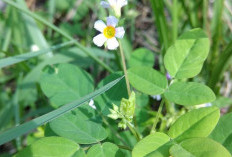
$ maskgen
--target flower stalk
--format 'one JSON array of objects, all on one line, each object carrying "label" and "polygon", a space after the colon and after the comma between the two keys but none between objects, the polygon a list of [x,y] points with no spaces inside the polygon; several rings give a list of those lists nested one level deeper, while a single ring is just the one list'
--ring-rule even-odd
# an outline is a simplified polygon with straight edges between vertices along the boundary
[{"label": "flower stalk", "polygon": [[121,56],[122,63],[123,65],[123,69],[125,77],[127,89],[128,95],[129,97],[131,94],[131,93],[129,81],[127,71],[125,58],[122,46],[121,41],[119,41],[119,49]]},{"label": "flower stalk", "polygon": [[161,113],[164,105],[165,99],[163,98],[159,107],[156,117],[151,130],[150,134],[157,132],[156,131],[156,127],[158,123],[160,116]]}]

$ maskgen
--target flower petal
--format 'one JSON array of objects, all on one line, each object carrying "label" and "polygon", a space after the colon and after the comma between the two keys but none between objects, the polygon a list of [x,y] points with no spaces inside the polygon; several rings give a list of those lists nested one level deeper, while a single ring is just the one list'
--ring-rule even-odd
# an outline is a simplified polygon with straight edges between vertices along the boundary
[{"label": "flower petal", "polygon": [[98,46],[99,47],[104,46],[102,45],[106,42],[107,38],[102,34],[98,34],[100,35],[95,36],[93,39],[94,44]]},{"label": "flower petal", "polygon": [[108,18],[107,16],[107,26],[111,26],[115,27],[117,25],[118,21],[118,19],[117,18],[113,16],[109,16]]},{"label": "flower petal", "polygon": [[101,20],[99,20],[95,22],[94,27],[95,29],[101,32],[104,32],[102,31],[106,28],[106,24]]},{"label": "flower petal", "polygon": [[101,0],[100,5],[104,8],[110,8],[110,4],[108,2],[102,1]]},{"label": "flower petal", "polygon": [[108,0],[108,1],[111,7],[112,6],[116,6],[117,2],[117,0]]},{"label": "flower petal", "polygon": [[119,44],[115,37],[112,38],[107,40],[107,47],[109,50],[113,50],[118,49],[116,48],[120,45]]},{"label": "flower petal", "polygon": [[128,0],[117,0],[117,6],[122,7],[128,4]]},{"label": "flower petal", "polygon": [[115,36],[118,38],[123,38],[123,37],[125,33],[125,31],[123,27],[118,27],[117,29],[116,27],[116,32]]}]

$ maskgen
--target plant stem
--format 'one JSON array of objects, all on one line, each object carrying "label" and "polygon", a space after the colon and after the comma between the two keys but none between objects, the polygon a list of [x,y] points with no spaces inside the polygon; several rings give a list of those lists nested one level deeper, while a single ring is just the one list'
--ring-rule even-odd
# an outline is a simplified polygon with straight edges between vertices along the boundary
[{"label": "plant stem", "polygon": [[123,65],[123,69],[125,77],[126,83],[127,88],[128,96],[129,97],[131,93],[129,82],[129,79],[128,78],[126,65],[124,53],[122,47],[120,40],[119,42],[120,52]]},{"label": "plant stem", "polygon": [[130,122],[127,122],[127,125],[130,130],[135,137],[136,137],[137,141],[140,141],[141,140],[140,136],[134,127]]},{"label": "plant stem", "polygon": [[[18,99],[19,91],[19,84],[21,83],[23,75],[21,74],[23,73],[20,73],[19,78],[17,82],[18,86],[16,89],[15,93],[13,97],[14,114],[15,124],[15,126],[19,126],[20,124],[20,108]],[[16,146],[18,151],[21,150],[22,146],[21,145],[21,137],[17,137],[16,140]]]},{"label": "plant stem", "polygon": [[118,133],[116,130],[115,132],[115,130],[108,122],[105,118],[103,114],[101,112],[97,112],[101,115],[103,122],[103,124],[104,122],[106,126],[107,125],[115,136],[125,145],[127,145],[127,144],[124,140]]},{"label": "plant stem", "polygon": [[[39,16],[32,12],[28,10],[23,8],[19,5],[13,1],[9,0],[2,0],[6,3],[12,6],[26,14],[30,16],[44,24],[49,27],[55,31],[59,33],[64,37],[69,40],[75,40],[74,38],[73,38],[65,32],[51,23]],[[94,60],[108,71],[112,73],[113,71],[109,66],[104,63],[98,58],[94,55],[87,49],[77,41],[75,41],[74,45],[75,44],[78,47],[85,53]]]},{"label": "plant stem", "polygon": [[156,132],[156,128],[160,115],[163,108],[163,107],[165,100],[166,99],[162,99],[161,103],[158,110],[156,117],[151,130],[150,134]]},{"label": "plant stem", "polygon": [[120,60],[120,57],[117,51],[114,51],[115,56],[115,60],[118,65],[119,69],[122,70],[123,70],[123,67]]},{"label": "plant stem", "polygon": [[127,146],[117,145],[119,148],[131,151],[133,150]]}]

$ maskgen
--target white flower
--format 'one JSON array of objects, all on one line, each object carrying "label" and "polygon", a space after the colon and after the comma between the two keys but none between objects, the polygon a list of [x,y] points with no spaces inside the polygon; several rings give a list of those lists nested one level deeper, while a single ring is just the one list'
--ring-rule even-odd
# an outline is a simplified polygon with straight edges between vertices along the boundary
[{"label": "white flower", "polygon": [[31,51],[35,52],[33,51],[39,51],[41,49],[36,45],[35,44],[31,46]]},{"label": "white flower", "polygon": [[117,41],[116,37],[119,38],[123,38],[125,31],[123,27],[117,27],[116,29],[116,26],[118,22],[117,18],[113,16],[109,16],[108,18],[107,16],[107,25],[101,20],[99,20],[95,22],[94,27],[95,29],[101,32],[102,33],[98,35],[93,38],[93,42],[99,47],[103,46],[104,43],[106,43],[107,48],[110,50],[116,50],[119,45],[118,41]]},{"label": "white flower", "polygon": [[96,110],[96,105],[95,107],[94,102],[92,98],[89,103],[89,106],[94,109]]},{"label": "white flower", "polygon": [[102,0],[100,4],[105,8],[112,8],[115,12],[116,16],[119,17],[121,16],[121,8],[126,5],[128,4],[128,0],[108,0],[108,2],[103,1]]}]

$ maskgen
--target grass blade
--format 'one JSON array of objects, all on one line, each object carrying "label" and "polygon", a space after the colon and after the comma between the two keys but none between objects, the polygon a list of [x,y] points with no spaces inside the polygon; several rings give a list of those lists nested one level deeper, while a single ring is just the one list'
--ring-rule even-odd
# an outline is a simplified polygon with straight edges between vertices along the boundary
[{"label": "grass blade", "polygon": [[[28,10],[23,8],[16,3],[11,0],[1,0],[6,3],[7,3],[7,4],[12,6],[30,16],[37,20],[46,25],[55,31],[59,33],[63,36],[69,40],[73,40],[75,39],[70,36],[65,32],[57,27],[46,20],[37,15],[32,12]],[[114,72],[113,71],[109,66],[104,63],[94,55],[86,48],[77,41],[74,44],[78,47],[90,57],[93,59],[99,64],[103,67],[110,72]]]},{"label": "grass blade", "polygon": [[169,45],[168,28],[164,12],[164,2],[161,0],[151,0],[152,7],[155,18],[155,22],[157,25],[158,32],[161,40],[161,44],[163,44],[164,50],[163,52],[165,52],[169,46]]},{"label": "grass blade", "polygon": [[0,145],[1,145],[14,139],[36,128],[40,126],[61,116],[69,111],[70,111],[84,103],[92,99],[108,90],[118,83],[124,76],[123,76],[111,82],[99,89],[94,92],[87,95],[79,100],[77,100],[69,104],[67,104],[59,108],[44,115],[34,119],[30,121],[16,127],[12,128],[7,131],[0,134]]},{"label": "grass blade", "polygon": [[232,40],[228,45],[226,49],[224,50],[220,56],[218,61],[217,64],[215,64],[214,68],[213,68],[211,77],[209,78],[208,85],[210,88],[214,90],[214,92],[218,92],[216,90],[216,86],[217,84],[220,80],[225,71],[228,66],[229,63],[231,63],[230,61],[232,57]]},{"label": "grass blade", "polygon": [[173,42],[175,42],[178,36],[178,31],[179,17],[178,19],[179,11],[178,13],[179,9],[178,11],[179,7],[179,3],[178,0],[173,0],[172,15],[172,26],[173,24],[172,29],[172,38]]},{"label": "grass blade", "polygon": [[211,63],[209,66],[209,67],[213,67],[218,60],[217,60],[219,55],[220,45],[222,41],[222,33],[223,23],[222,19],[224,10],[224,0],[218,0],[214,2],[214,9],[213,17],[211,25],[212,39],[212,49],[211,53],[209,57],[209,59]]},{"label": "grass blade", "polygon": [[68,45],[74,44],[75,41],[73,40],[68,42],[67,42],[53,46],[49,48],[43,49],[35,52],[31,52],[15,56],[6,58],[0,60],[0,69],[5,67],[11,65],[21,62],[22,62],[31,58],[32,58],[48,53],[52,50],[58,49],[64,47]]},{"label": "grass blade", "polygon": [[[35,44],[36,45],[41,49],[45,48],[50,47],[41,31],[38,27],[34,19],[31,17],[25,14],[21,14],[22,18],[22,19],[24,22],[25,28],[28,36],[27,41],[29,45]],[[27,10],[28,10],[27,6],[24,0],[17,0],[16,3],[23,8]],[[48,53],[46,53],[46,56],[42,56],[43,58],[46,57],[52,57],[53,55],[51,51]]]}]

